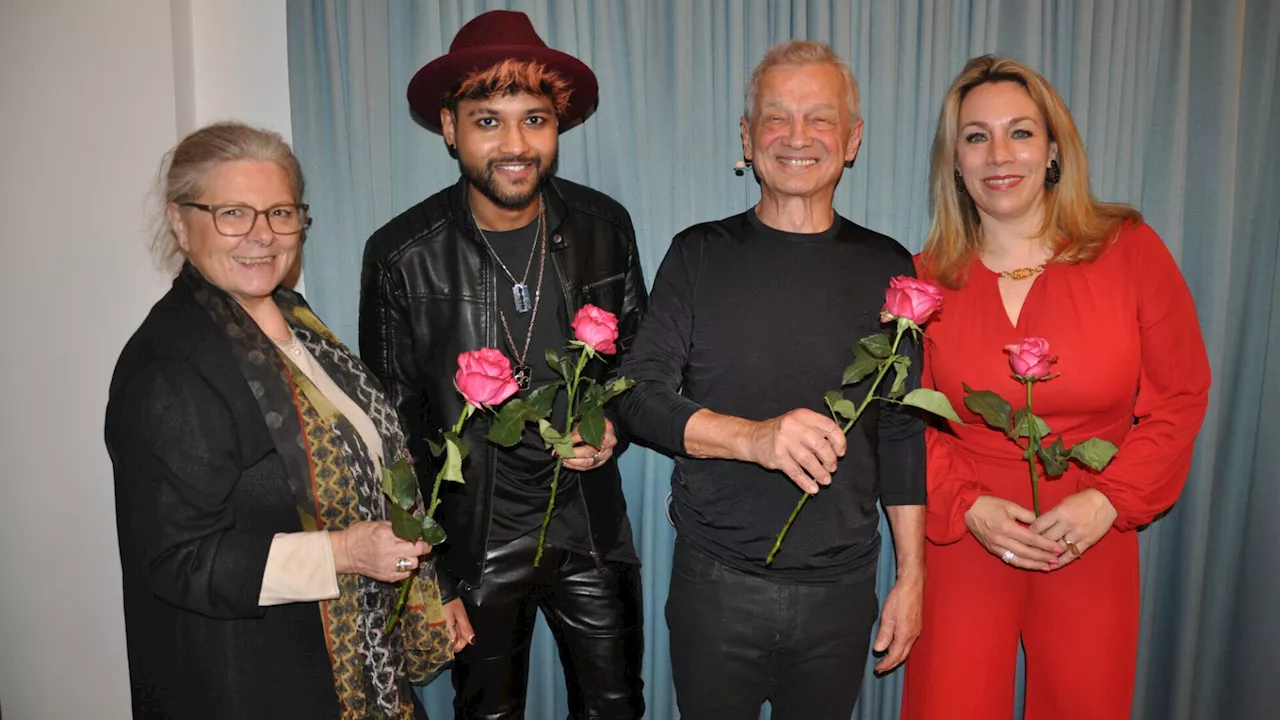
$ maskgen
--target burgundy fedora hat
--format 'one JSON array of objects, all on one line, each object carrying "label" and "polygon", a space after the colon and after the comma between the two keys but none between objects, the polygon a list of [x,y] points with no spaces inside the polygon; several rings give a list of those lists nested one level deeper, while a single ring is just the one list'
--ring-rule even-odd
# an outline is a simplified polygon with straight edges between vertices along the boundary
[{"label": "burgundy fedora hat", "polygon": [[468,74],[488,68],[506,59],[535,61],[560,74],[569,82],[572,90],[564,113],[558,117],[558,129],[561,133],[581,123],[594,111],[598,98],[598,82],[593,72],[581,61],[567,54],[548,47],[537,34],[527,14],[510,11],[490,11],[473,18],[460,29],[451,44],[449,52],[425,65],[413,77],[408,87],[407,96],[410,107],[421,123],[434,132],[442,133],[439,114],[446,96],[456,88]]}]

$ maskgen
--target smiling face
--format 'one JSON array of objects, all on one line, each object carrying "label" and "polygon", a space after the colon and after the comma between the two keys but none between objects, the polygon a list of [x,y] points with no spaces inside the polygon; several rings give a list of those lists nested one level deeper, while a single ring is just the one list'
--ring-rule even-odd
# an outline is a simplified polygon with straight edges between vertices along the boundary
[{"label": "smiling face", "polygon": [[806,198],[832,195],[846,165],[856,157],[861,138],[862,121],[851,118],[845,96],[846,86],[841,72],[831,64],[816,63],[800,65],[779,65],[770,68],[761,76],[755,104],[755,117],[741,119],[744,156],[752,161],[764,196]]},{"label": "smiling face", "polygon": [[[209,281],[245,306],[250,307],[269,297],[291,272],[298,256],[301,234],[279,235],[272,230],[265,215],[258,215],[247,236],[229,237],[218,233],[211,214],[199,209],[169,205],[168,216],[182,253]],[[193,202],[206,205],[246,205],[258,210],[293,204],[296,200],[288,173],[274,161],[241,160],[219,163],[205,176],[203,192]]]},{"label": "smiling face", "polygon": [[1027,91],[1019,83],[1006,81],[982,84],[970,90],[960,105],[956,143],[956,165],[968,193],[984,220],[1019,221],[1042,214],[1045,197],[1044,175],[1049,164],[1057,155],[1057,145],[1052,141],[1042,113]]},{"label": "smiling face", "polygon": [[534,200],[544,183],[554,174],[558,150],[558,128],[554,105],[547,96],[518,92],[476,100],[466,99],[458,101],[456,112],[441,110],[442,130],[447,143],[455,147],[461,172],[477,192],[494,205],[507,210],[527,208]]}]

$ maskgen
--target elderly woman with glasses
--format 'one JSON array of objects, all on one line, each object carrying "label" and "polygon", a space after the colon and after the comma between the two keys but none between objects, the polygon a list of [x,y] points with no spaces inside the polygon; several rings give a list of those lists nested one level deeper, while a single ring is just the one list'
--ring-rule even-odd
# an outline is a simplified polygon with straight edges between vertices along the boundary
[{"label": "elderly woman with glasses", "polygon": [[[171,290],[159,301],[123,350],[111,382],[105,439],[113,461],[134,718],[425,718],[411,690],[452,657],[432,563],[423,561],[431,546],[396,538],[386,518],[381,469],[406,454],[395,412],[366,368],[286,285],[297,269],[303,235],[309,223],[299,162],[279,135],[236,123],[221,123],[188,135],[166,158],[161,181],[165,210],[156,250],[180,268]],[[386,633],[401,583],[413,577],[405,612],[392,631]]]}]

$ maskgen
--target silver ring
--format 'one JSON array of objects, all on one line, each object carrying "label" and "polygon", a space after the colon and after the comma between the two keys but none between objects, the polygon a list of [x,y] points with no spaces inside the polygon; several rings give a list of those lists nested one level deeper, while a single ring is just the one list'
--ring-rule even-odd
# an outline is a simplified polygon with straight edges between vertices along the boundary
[{"label": "silver ring", "polygon": [[597,452],[593,454],[592,459],[592,464],[598,464],[600,460],[600,454],[601,453]]},{"label": "silver ring", "polygon": [[398,572],[407,572],[411,570],[413,563],[409,558],[401,557],[395,561],[395,567]]},{"label": "silver ring", "polygon": [[1006,564],[1010,563],[1017,558],[1016,554],[1009,550],[1005,550],[1001,557],[1001,558]]}]

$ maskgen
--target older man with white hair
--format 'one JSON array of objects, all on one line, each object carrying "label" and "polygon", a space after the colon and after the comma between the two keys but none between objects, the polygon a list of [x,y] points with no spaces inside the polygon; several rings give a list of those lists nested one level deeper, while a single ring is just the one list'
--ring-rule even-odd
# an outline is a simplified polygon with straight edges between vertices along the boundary
[{"label": "older man with white hair", "polygon": [[[621,372],[638,383],[618,404],[622,424],[632,436],[675,455],[671,511],[678,532],[667,611],[678,706],[685,720],[757,718],[764,700],[771,701],[774,719],[848,718],[855,704],[879,607],[874,582],[880,545],[877,499],[887,507],[898,560],[898,578],[884,605],[875,650],[886,653],[875,669],[886,672],[904,661],[921,627],[925,498],[923,422],[890,404],[872,404],[847,437],[824,410],[824,392],[838,385],[857,339],[880,330],[879,312],[890,277],[914,274],[911,254],[898,243],[839,216],[832,207],[835,188],[859,149],[862,133],[856,82],[846,62],[819,42],[792,41],[772,48],[751,75],[741,129],[744,156],[761,186],[761,202],[740,215],[691,227],[676,237],[654,281],[650,309]],[[765,560],[800,492],[816,494],[796,520],[773,564]],[[918,348],[913,346],[908,388],[919,384]]]}]

